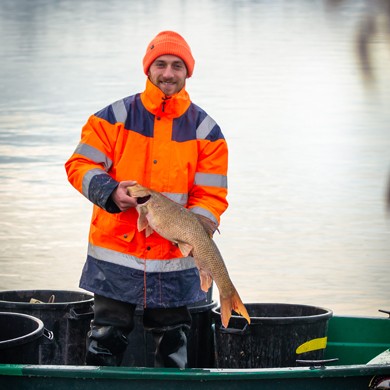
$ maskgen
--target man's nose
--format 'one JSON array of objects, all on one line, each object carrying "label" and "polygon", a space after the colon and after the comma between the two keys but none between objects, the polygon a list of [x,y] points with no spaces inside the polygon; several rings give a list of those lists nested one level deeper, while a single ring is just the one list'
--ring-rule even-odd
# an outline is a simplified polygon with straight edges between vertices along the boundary
[{"label": "man's nose", "polygon": [[164,70],[163,75],[165,78],[169,78],[173,77],[174,73],[173,72],[172,66],[171,65],[167,65]]}]

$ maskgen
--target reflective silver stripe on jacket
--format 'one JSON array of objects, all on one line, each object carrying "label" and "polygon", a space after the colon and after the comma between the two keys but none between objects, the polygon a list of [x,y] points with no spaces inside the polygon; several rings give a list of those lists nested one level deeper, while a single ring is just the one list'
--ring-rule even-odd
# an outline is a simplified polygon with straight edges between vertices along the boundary
[{"label": "reflective silver stripe on jacket", "polygon": [[199,172],[195,174],[194,185],[207,186],[226,188],[227,188],[227,176],[223,175],[208,173],[199,173]]},{"label": "reflective silver stripe on jacket", "polygon": [[183,206],[186,206],[188,202],[188,194],[180,193],[171,193],[163,192],[165,193],[161,193],[165,196],[176,203],[177,203]]},{"label": "reflective silver stripe on jacket", "polygon": [[203,208],[198,206],[196,206],[189,209],[196,214],[201,215],[206,217],[212,221],[218,226],[218,221],[212,213],[206,209]]},{"label": "reflective silver stripe on jacket", "polygon": [[166,272],[181,271],[191,269],[196,267],[193,257],[178,258],[170,259],[171,260],[142,259],[132,255],[126,254],[94,245],[89,242],[88,249],[88,255],[89,255],[96,259],[115,264],[130,268],[147,272],[158,272],[162,273]]},{"label": "reflective silver stripe on jacket", "polygon": [[116,122],[124,123],[126,120],[128,114],[125,105],[124,101],[123,99],[115,102],[111,105],[114,115],[116,119]]},{"label": "reflective silver stripe on jacket", "polygon": [[211,117],[207,115],[200,124],[196,130],[196,133],[197,139],[206,139],[216,124],[216,123]]},{"label": "reflective silver stripe on jacket", "polygon": [[103,164],[105,171],[108,171],[112,166],[112,160],[110,159],[103,153],[94,147],[87,144],[81,143],[80,142],[74,153],[79,154],[89,159],[98,164]]},{"label": "reflective silver stripe on jacket", "polygon": [[107,174],[103,169],[95,168],[90,170],[84,175],[82,183],[82,192],[84,196],[88,198],[89,188],[90,183],[92,179],[94,176],[103,174],[107,175]]}]

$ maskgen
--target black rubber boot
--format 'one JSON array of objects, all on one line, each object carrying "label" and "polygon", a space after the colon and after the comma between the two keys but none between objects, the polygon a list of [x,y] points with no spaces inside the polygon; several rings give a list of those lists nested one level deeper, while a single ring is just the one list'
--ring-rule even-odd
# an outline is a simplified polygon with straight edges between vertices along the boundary
[{"label": "black rubber boot", "polygon": [[178,327],[178,328],[161,331],[153,331],[153,336],[156,344],[155,359],[155,367],[182,368],[186,368],[188,360],[187,353],[187,336],[183,327]]},{"label": "black rubber boot", "polygon": [[87,342],[86,365],[111,366],[120,366],[123,356],[128,344],[127,336],[118,328],[111,326],[101,326],[92,324],[91,325],[91,329],[88,334]]},{"label": "black rubber boot", "polygon": [[91,328],[87,336],[87,342],[86,365],[113,366],[120,366],[123,356],[128,344],[127,336],[134,327],[134,313],[136,306],[134,305],[114,300],[95,294],[94,301],[94,320],[91,321]]},{"label": "black rubber boot", "polygon": [[187,368],[187,334],[191,324],[191,316],[186,306],[177,308],[157,309],[145,309],[143,319],[145,329],[152,331],[156,346],[155,355],[155,367],[183,368]]}]

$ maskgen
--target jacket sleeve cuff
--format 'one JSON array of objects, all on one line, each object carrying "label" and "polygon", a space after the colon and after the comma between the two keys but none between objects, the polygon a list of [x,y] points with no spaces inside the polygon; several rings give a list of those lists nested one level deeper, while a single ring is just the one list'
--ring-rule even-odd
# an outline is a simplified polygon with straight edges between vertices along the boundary
[{"label": "jacket sleeve cuff", "polygon": [[106,211],[110,213],[119,213],[120,209],[117,206],[112,199],[111,194],[115,190],[119,183],[115,180],[108,174],[100,174],[93,177],[89,185],[88,198],[92,202]]},{"label": "jacket sleeve cuff", "polygon": [[113,200],[111,195],[110,195],[105,205],[105,210],[108,212],[113,214],[121,212],[121,211],[119,208]]}]

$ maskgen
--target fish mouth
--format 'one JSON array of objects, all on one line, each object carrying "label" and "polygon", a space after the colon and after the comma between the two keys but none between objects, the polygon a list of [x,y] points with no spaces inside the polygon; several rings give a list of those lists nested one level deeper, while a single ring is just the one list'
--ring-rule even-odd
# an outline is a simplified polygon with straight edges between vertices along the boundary
[{"label": "fish mouth", "polygon": [[148,196],[138,197],[137,199],[137,203],[138,205],[145,204],[151,197],[151,195],[146,195]]}]

